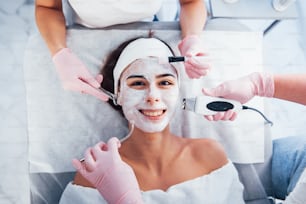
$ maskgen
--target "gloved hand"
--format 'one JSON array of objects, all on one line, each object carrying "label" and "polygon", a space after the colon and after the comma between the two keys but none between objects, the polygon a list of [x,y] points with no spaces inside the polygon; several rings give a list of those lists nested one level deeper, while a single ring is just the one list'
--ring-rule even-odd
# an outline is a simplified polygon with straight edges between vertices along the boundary
[{"label": "gloved hand", "polygon": [[206,60],[198,60],[194,58],[191,57],[193,56],[205,56],[205,54],[203,51],[202,44],[200,38],[196,35],[190,35],[186,37],[179,43],[178,47],[180,51],[182,56],[185,56],[190,57],[186,62],[185,60],[185,68],[186,72],[190,79],[191,78],[200,78],[201,76],[205,76],[208,72],[211,66],[210,67],[210,62]]},{"label": "gloved hand", "polygon": [[143,203],[138,183],[135,175],[132,168],[129,165],[122,161],[118,151],[120,144],[119,140],[113,136],[106,144],[102,142],[98,143],[93,147],[88,149],[85,153],[85,161],[81,163],[79,160],[75,159],[73,161],[73,166],[79,171],[82,176],[92,183],[93,186],[97,188],[97,189],[106,201],[111,204],[124,204],[128,203],[135,204],[141,204]]},{"label": "gloved hand", "polygon": [[70,90],[88,94],[94,96],[103,101],[107,101],[109,97],[105,94],[102,91],[98,90],[103,79],[102,75],[99,75],[95,78],[90,74],[88,70],[85,66],[74,54],[69,48],[63,48],[54,55],[52,59],[54,64],[55,64],[56,70],[61,80],[64,90]]},{"label": "gloved hand", "polygon": [[[203,88],[202,91],[204,95],[212,96],[217,97],[221,97],[238,101],[243,104],[247,102],[255,96],[273,97],[274,93],[274,84],[273,75],[266,73],[260,73],[256,72],[243,77],[238,79],[225,82],[216,87],[211,89],[207,89]],[[236,114],[232,111],[225,112],[221,112],[215,115],[211,116],[204,116],[209,120],[229,120],[227,119],[233,120],[236,118]]]}]

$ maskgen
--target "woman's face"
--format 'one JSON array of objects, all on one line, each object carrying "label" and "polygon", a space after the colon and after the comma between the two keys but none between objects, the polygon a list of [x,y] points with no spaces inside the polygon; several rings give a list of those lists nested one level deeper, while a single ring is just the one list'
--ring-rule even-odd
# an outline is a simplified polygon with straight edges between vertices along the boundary
[{"label": "woman's face", "polygon": [[168,125],[175,111],[179,93],[179,89],[176,70],[169,64],[165,65],[158,64],[157,60],[144,59],[134,61],[123,73],[120,79],[121,86],[118,96],[118,102],[122,107],[126,118],[138,128],[146,132],[160,132]]}]

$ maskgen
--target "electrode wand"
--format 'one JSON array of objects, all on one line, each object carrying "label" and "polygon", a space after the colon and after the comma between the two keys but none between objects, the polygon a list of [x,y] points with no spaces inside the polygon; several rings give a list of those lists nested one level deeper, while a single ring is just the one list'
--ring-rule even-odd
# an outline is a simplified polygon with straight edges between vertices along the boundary
[{"label": "electrode wand", "polygon": [[256,109],[241,104],[240,102],[233,100],[222,98],[208,96],[202,95],[203,96],[199,96],[191,98],[184,98],[183,101],[182,105],[182,109],[194,112],[198,114],[205,115],[213,115],[218,113],[219,112],[224,112],[229,110],[233,110],[234,112],[238,112],[242,110],[246,110],[246,109],[255,111],[259,113],[265,120],[267,123],[273,125],[273,122],[268,119],[263,113]]}]

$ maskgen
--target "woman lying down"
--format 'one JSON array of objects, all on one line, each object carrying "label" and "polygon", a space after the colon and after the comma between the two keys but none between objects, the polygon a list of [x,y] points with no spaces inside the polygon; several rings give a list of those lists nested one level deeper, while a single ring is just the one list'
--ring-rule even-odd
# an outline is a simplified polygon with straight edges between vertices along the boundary
[{"label": "woman lying down", "polygon": [[238,204],[243,203],[243,187],[239,180],[235,167],[228,159],[221,145],[213,139],[194,139],[177,136],[170,132],[169,123],[174,115],[179,97],[179,70],[171,64],[158,64],[157,57],[173,56],[173,52],[167,44],[155,38],[137,38],[124,43],[112,52],[102,70],[104,78],[102,86],[117,95],[117,102],[122,110],[125,117],[129,122],[130,133],[121,144],[117,138],[112,138],[106,143],[101,142],[86,151],[84,161],[73,160],[73,165],[78,171],[73,182],[68,184],[62,196],[60,203],[111,203],[138,203],[156,204],[167,203],[225,204],[232,203]]}]

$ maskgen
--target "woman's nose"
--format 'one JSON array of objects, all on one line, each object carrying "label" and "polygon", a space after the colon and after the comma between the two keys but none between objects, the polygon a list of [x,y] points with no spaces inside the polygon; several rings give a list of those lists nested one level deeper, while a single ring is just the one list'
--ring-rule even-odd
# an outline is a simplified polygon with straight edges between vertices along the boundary
[{"label": "woman's nose", "polygon": [[160,101],[160,99],[152,96],[148,96],[147,101],[149,104],[154,105],[152,104],[156,103]]},{"label": "woman's nose", "polygon": [[150,87],[149,91],[148,92],[147,98],[147,102],[151,104],[151,105],[155,103],[160,101],[160,91],[155,88],[157,87]]}]

